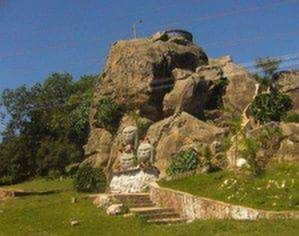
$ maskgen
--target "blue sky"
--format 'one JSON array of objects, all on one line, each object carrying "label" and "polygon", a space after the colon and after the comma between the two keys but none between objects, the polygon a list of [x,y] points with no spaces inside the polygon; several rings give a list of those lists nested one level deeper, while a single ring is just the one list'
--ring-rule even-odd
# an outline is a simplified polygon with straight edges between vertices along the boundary
[{"label": "blue sky", "polygon": [[[202,46],[210,57],[216,57],[229,54],[239,63],[249,62],[260,56],[280,56],[299,52],[299,1],[293,0],[286,1],[254,0],[249,1],[241,0],[186,0],[182,1],[166,0],[130,0],[124,1],[82,0],[0,0],[0,90],[7,87],[14,88],[23,84],[29,85],[42,80],[51,72],[70,72],[76,78],[83,74],[94,73],[99,73],[103,67],[108,50],[113,41],[120,39],[127,39],[132,37],[131,26],[137,19],[142,19],[143,23],[138,26],[138,34],[142,37],[148,36],[160,30],[168,28],[183,28],[192,32],[197,43]],[[294,59],[291,64],[297,63]]]}]

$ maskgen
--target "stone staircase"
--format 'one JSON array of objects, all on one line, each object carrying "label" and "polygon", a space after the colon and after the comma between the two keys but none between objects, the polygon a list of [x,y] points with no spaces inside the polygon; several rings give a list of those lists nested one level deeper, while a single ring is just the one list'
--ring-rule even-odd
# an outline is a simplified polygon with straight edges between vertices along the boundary
[{"label": "stone staircase", "polygon": [[175,209],[161,207],[157,206],[151,201],[148,193],[136,193],[132,194],[111,194],[117,202],[122,203],[129,208],[129,214],[136,217],[143,219],[148,223],[161,224],[167,224],[182,223],[187,221],[189,219],[179,216],[181,215],[173,210]]}]

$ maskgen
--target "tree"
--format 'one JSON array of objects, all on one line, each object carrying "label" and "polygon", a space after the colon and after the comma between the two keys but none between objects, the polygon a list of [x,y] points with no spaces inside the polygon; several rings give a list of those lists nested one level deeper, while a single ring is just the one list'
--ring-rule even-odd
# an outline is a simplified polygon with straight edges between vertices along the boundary
[{"label": "tree", "polygon": [[[37,83],[30,87],[26,86],[21,86],[15,89],[5,89],[1,95],[0,106],[0,110],[5,114],[6,118],[2,119],[6,121],[5,130],[2,132],[3,140],[0,147],[0,180],[3,176],[7,180],[19,181],[36,174],[47,175],[51,170],[63,173],[65,166],[82,160],[83,154],[83,145],[85,144],[89,130],[88,118],[94,85],[96,81],[97,76],[91,75],[84,75],[78,81],[74,81],[71,75],[67,73],[53,73],[45,79],[44,83]],[[19,172],[25,173],[21,178],[13,176]]]},{"label": "tree", "polygon": [[256,69],[261,70],[262,70],[266,78],[271,78],[274,73],[278,68],[282,61],[282,60],[276,58],[266,57],[262,58],[260,57],[255,60],[255,65]]}]

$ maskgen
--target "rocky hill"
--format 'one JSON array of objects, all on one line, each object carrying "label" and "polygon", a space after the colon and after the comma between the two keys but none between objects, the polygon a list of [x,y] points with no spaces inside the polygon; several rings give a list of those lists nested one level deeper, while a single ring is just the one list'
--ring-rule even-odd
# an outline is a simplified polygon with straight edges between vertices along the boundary
[{"label": "rocky hill", "polygon": [[[188,147],[196,144],[209,146],[213,152],[218,152],[215,147],[219,146],[228,133],[228,120],[233,116],[241,116],[246,126],[249,120],[245,113],[259,90],[257,84],[252,75],[244,68],[234,63],[230,56],[213,59],[208,57],[201,47],[193,43],[190,39],[178,34],[168,34],[162,31],[149,38],[115,42],[111,48],[105,68],[95,89],[90,117],[91,132],[85,150],[87,161],[103,168],[109,173],[119,167],[119,152],[123,151],[122,136],[123,128],[132,126],[143,129],[140,139],[146,140],[155,147],[155,164],[163,176],[173,156]],[[124,108],[118,121],[114,132],[109,129],[98,119],[98,114],[104,109],[99,104],[106,99],[113,101]],[[277,78],[288,93],[292,93],[294,100],[298,106],[298,93],[281,79]],[[253,128],[254,122],[249,126]]]}]

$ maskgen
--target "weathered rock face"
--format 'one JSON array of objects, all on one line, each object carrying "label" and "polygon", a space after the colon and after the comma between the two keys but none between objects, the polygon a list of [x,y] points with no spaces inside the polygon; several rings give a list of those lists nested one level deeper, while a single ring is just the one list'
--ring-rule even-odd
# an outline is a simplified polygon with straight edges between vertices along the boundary
[{"label": "weathered rock face", "polygon": [[184,111],[199,117],[203,116],[204,105],[207,98],[206,97],[208,89],[207,82],[196,74],[194,74],[185,79],[176,80],[174,87],[171,91],[165,95],[163,102],[163,110],[166,115],[172,115],[177,112]]},{"label": "weathered rock face", "polygon": [[276,155],[278,159],[282,161],[299,162],[299,124],[297,123],[281,123],[280,125],[284,138]]},{"label": "weathered rock face", "polygon": [[255,86],[256,82],[250,73],[244,68],[232,62],[231,58],[226,56],[218,59],[210,59],[210,65],[215,66],[219,66],[223,71],[223,76],[227,78],[228,83],[225,94],[223,98],[224,104],[225,107],[230,108],[240,114],[241,114],[248,105],[252,102],[255,95],[256,88]]},{"label": "weathered rock face", "polygon": [[298,113],[299,113],[299,71],[283,71],[285,72],[276,73],[273,77],[275,87],[279,88],[281,91],[289,95],[290,97],[293,101],[294,105],[293,110]]},{"label": "weathered rock face", "polygon": [[114,98],[117,103],[124,103],[128,106],[132,106],[141,111],[142,116],[152,119],[157,119],[162,108],[161,106],[164,94],[168,91],[172,84],[171,71],[176,68],[188,69],[194,71],[200,65],[207,64],[208,60],[206,55],[201,48],[191,43],[187,45],[182,45],[169,41],[159,41],[153,42],[148,39],[137,39],[139,40],[121,41],[116,42],[112,47],[109,54],[105,71],[100,78],[94,94],[93,107],[91,115],[91,124],[94,125],[94,118],[97,102],[104,97],[109,97]]},{"label": "weathered rock face", "polygon": [[110,150],[112,143],[113,138],[112,134],[105,130],[106,129],[94,128],[96,129],[92,129],[89,135],[87,144],[84,148],[85,150],[85,154],[88,158],[83,162],[89,162],[93,166],[98,167],[102,167],[107,165],[109,158]]},{"label": "weathered rock face", "polygon": [[175,154],[179,153],[184,146],[194,142],[210,144],[216,140],[220,140],[224,134],[224,130],[222,129],[206,123],[198,119],[187,113],[183,112],[182,113],[170,117],[154,124],[149,128],[147,135],[149,140],[152,144],[156,146],[156,164],[157,168],[161,171],[161,176],[165,176],[165,171],[169,165],[171,160]]},{"label": "weathered rock face", "polygon": [[[169,164],[172,157],[191,143],[210,144],[214,141],[219,141],[226,131],[203,121],[209,116],[214,120],[223,118],[223,114],[218,107],[224,106],[232,108],[241,114],[252,100],[255,92],[255,82],[248,72],[243,68],[233,63],[230,57],[209,60],[203,50],[187,39],[169,36],[159,33],[148,39],[141,39],[117,42],[111,48],[104,72],[101,76],[95,90],[90,117],[91,132],[85,150],[88,160],[104,168],[109,177],[111,173],[119,170],[120,164],[120,157],[124,148],[122,137],[122,130],[128,126],[144,127],[148,124],[152,124],[146,134],[150,144],[154,146],[156,165],[163,175]],[[95,116],[99,102],[103,98],[113,99],[116,103],[127,106],[127,113],[122,118],[116,133],[112,135],[108,131],[104,130],[96,120]],[[138,113],[139,119],[138,121],[131,115],[132,111]],[[132,144],[133,152],[136,152],[136,145]]]}]

